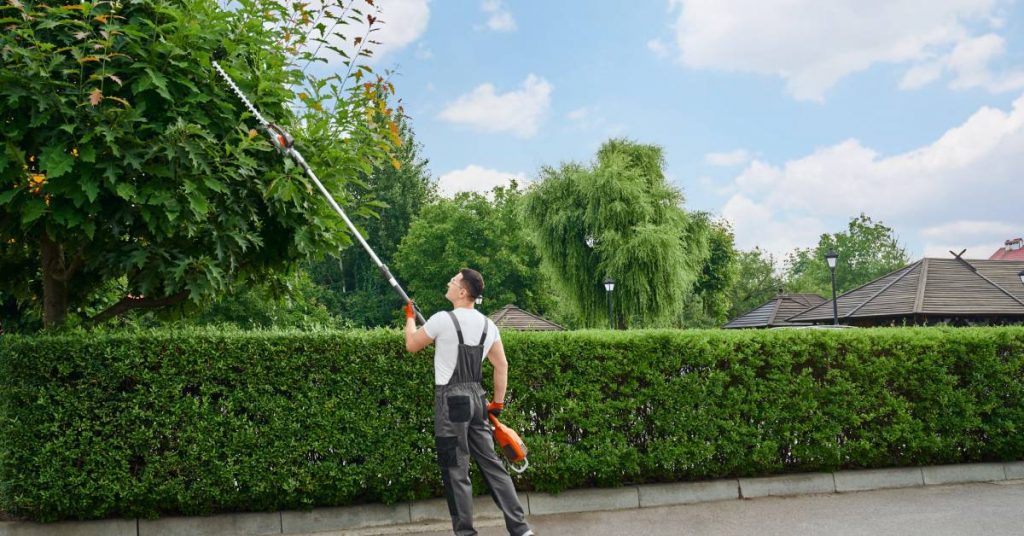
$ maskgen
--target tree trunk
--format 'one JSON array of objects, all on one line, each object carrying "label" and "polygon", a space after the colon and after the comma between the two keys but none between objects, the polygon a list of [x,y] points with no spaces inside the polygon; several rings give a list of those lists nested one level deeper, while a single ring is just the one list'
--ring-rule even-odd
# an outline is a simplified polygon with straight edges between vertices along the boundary
[{"label": "tree trunk", "polygon": [[63,325],[67,314],[68,302],[68,283],[66,275],[63,248],[52,240],[44,229],[40,243],[41,259],[43,279],[43,316],[44,328],[49,329]]}]

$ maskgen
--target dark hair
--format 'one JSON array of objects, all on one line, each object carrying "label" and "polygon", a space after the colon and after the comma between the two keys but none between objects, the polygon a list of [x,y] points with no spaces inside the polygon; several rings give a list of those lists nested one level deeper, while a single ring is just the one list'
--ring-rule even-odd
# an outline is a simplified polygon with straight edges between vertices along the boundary
[{"label": "dark hair", "polygon": [[469,294],[475,299],[482,295],[484,288],[484,281],[481,274],[475,270],[468,268],[464,268],[459,271],[463,277],[462,284]]}]

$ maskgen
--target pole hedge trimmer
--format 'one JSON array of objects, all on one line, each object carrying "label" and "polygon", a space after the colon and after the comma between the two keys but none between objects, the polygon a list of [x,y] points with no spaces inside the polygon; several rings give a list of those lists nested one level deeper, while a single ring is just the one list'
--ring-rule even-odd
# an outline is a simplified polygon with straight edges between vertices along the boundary
[{"label": "pole hedge trimmer", "polygon": [[[230,77],[221,67],[215,58],[212,62],[213,67],[224,80],[235,94],[256,119],[267,134],[275,148],[281,153],[289,157],[302,168],[317,187],[332,208],[343,220],[351,232],[369,255],[386,280],[406,304],[412,301],[387,267],[380,259],[330,193],[319,180],[302,155],[294,146],[294,139],[281,127],[266,120],[241,91]],[[425,320],[418,308],[413,304],[417,320],[421,325],[425,324]]]},{"label": "pole hedge trimmer", "polygon": [[[314,183],[329,204],[343,220],[349,229],[366,251],[391,286],[405,303],[412,303],[419,324],[425,324],[425,318],[386,266],[382,262],[326,188],[322,184],[299,151],[294,146],[294,139],[281,127],[266,120],[241,91],[230,77],[214,58],[211,62],[215,70],[260,124],[261,128],[266,132],[275,148],[281,153],[289,157],[300,166]],[[525,471],[528,466],[526,445],[516,432],[499,422],[494,416],[490,414],[490,419],[495,429],[495,437],[503,454],[507,458],[509,468],[519,473]]]}]

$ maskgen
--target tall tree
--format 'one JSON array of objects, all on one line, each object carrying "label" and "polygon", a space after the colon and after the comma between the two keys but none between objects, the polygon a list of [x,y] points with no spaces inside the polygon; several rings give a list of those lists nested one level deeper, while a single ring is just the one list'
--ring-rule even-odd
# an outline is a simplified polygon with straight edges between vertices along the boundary
[{"label": "tall tree", "polygon": [[[359,85],[370,69],[351,60],[340,72],[325,78],[304,74],[302,67],[317,60],[318,40],[336,39],[352,15],[350,1],[314,8],[312,4],[251,0],[234,10],[206,0],[160,0],[143,2],[88,2],[64,5],[10,1],[0,39],[0,123],[5,128],[0,163],[0,291],[29,307],[41,307],[46,326],[61,326],[69,312],[80,312],[101,287],[115,281],[121,286],[115,300],[91,318],[98,322],[133,309],[165,306],[186,300],[203,301],[237,283],[263,280],[300,258],[347,245],[351,237],[301,172],[274,152],[239,101],[214,74],[210,60],[213,50],[227,48],[223,65],[264,114],[290,130],[329,190],[341,193],[349,177],[386,156],[397,134],[379,117],[392,114],[386,102],[394,87],[381,77]],[[355,213],[371,210],[341,195]],[[37,269],[20,270],[23,259],[31,259]],[[370,32],[377,18],[369,14]]]},{"label": "tall tree", "polygon": [[552,304],[552,298],[539,268],[539,254],[524,233],[520,211],[523,193],[514,182],[510,187],[492,190],[493,201],[478,193],[462,193],[451,199],[441,199],[425,207],[410,228],[395,256],[396,273],[407,283],[410,293],[427,315],[450,306],[444,297],[447,282],[460,268],[469,267],[481,272],[485,280],[484,302],[480,309],[488,313],[507,304],[514,304],[539,314],[546,314]]},{"label": "tall tree", "polygon": [[732,297],[730,291],[735,285],[738,274],[737,255],[734,244],[734,235],[728,222],[711,220],[710,214],[699,212],[693,214],[694,228],[705,227],[704,237],[708,245],[708,255],[702,265],[689,297],[685,301],[686,307],[681,325],[685,327],[718,327],[728,320]]},{"label": "tall tree", "polygon": [[729,319],[735,318],[750,311],[763,304],[777,295],[783,287],[783,279],[776,271],[776,262],[774,256],[770,253],[755,247],[752,251],[738,251],[736,258],[736,276],[734,284],[729,289],[730,308],[727,315]]},{"label": "tall tree", "polygon": [[[355,221],[383,263],[390,266],[399,244],[423,206],[436,199],[436,187],[427,169],[428,161],[419,155],[422,149],[415,139],[414,132],[406,118],[399,118],[398,125],[402,143],[395,153],[395,166],[388,162],[377,166],[360,181],[357,193],[380,204],[379,214]],[[329,309],[356,324],[367,327],[387,325],[393,321],[396,313],[396,296],[362,247],[352,246],[337,254],[332,254],[310,264],[308,269],[315,283],[323,289],[322,298]]]},{"label": "tall tree", "polygon": [[909,257],[904,247],[900,245],[894,231],[880,222],[875,222],[863,213],[849,221],[847,232],[821,235],[818,245],[813,248],[797,249],[786,257],[786,290],[792,292],[813,292],[825,297],[831,297],[831,275],[825,259],[826,252],[833,249],[838,255],[836,271],[836,294],[846,292],[908,264]]},{"label": "tall tree", "polygon": [[615,299],[617,324],[624,327],[671,325],[681,317],[686,297],[709,254],[704,222],[689,216],[682,207],[683,197],[680,191],[667,183],[664,174],[664,157],[660,147],[614,138],[601,146],[595,164],[566,163],[557,168],[545,167],[526,200],[526,215],[546,268],[558,289],[574,307],[585,326],[601,327],[607,324],[606,293],[601,283],[607,275],[616,280]]}]

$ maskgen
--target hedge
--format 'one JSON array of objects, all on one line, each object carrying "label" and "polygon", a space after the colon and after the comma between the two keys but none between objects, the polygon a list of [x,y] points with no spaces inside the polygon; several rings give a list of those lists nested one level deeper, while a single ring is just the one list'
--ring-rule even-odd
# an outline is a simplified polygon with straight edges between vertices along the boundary
[{"label": "hedge", "polygon": [[[431,353],[405,354],[401,334],[395,331],[243,332],[197,330],[0,337],[0,510],[37,521],[286,510],[367,502],[394,502],[442,495],[433,452]],[[520,432],[530,447],[531,468],[515,480],[520,489],[553,492],[574,488],[826,470],[1024,459],[1024,327],[1004,328],[902,328],[842,330],[560,332],[503,334],[512,367],[505,421]]]}]

